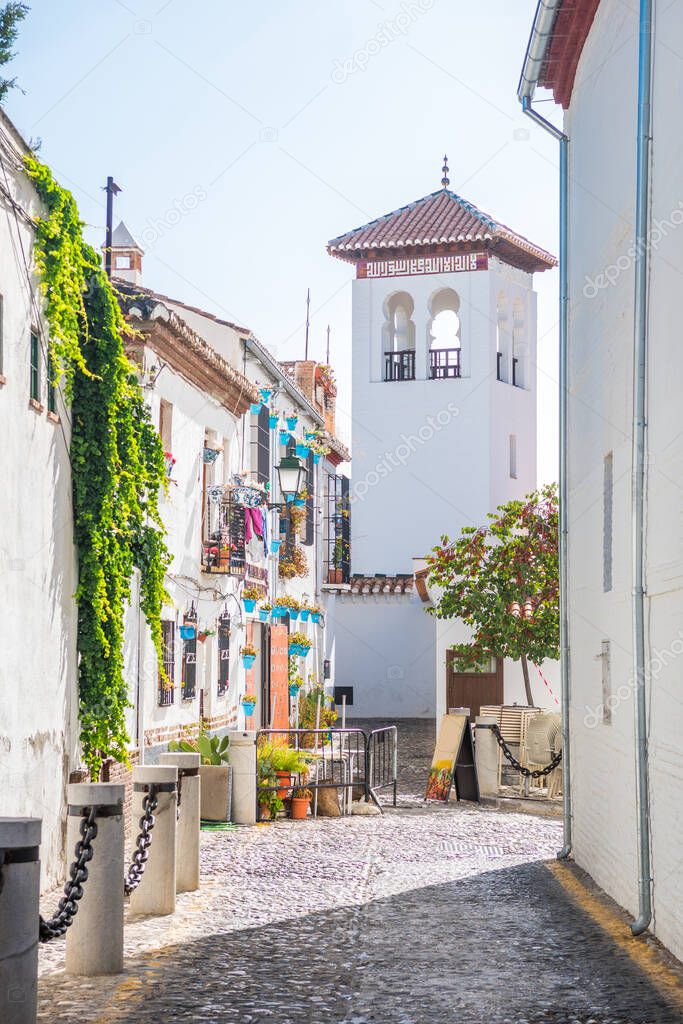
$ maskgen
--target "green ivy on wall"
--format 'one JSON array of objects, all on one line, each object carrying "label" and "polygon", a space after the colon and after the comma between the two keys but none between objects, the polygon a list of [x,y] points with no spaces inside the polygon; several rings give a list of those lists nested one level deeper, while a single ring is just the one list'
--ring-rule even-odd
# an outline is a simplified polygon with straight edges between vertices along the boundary
[{"label": "green ivy on wall", "polygon": [[71,452],[74,534],[78,557],[79,578],[77,587],[80,721],[83,757],[93,779],[97,779],[104,758],[127,761],[125,711],[129,704],[123,670],[124,613],[130,596],[134,566],[140,569],[140,601],[161,666],[161,609],[166,597],[163,579],[170,560],[158,506],[159,489],[166,486],[163,448],[151,420],[133,364],[126,357],[123,339],[125,326],[116,297],[95,250],[85,243],[75,198],[55,181],[49,168],[30,155],[25,166],[48,213],[37,220],[36,263],[44,293],[46,316],[50,329],[50,350],[71,409]]}]

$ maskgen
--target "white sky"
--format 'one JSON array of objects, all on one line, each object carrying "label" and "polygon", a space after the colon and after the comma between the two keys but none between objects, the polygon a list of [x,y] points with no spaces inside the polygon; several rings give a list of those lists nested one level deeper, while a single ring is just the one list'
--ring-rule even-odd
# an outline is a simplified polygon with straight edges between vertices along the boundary
[{"label": "white sky", "polygon": [[[122,217],[145,247],[144,284],[252,328],[280,359],[303,357],[306,288],[311,288],[311,355],[324,360],[326,325],[331,324],[332,356],[340,387],[339,434],[351,438],[349,364],[352,267],[325,254],[326,240],[439,188],[443,152],[449,153],[452,189],[546,249],[557,252],[557,145],[522,114],[516,99],[516,87],[536,0],[324,0],[263,0],[258,4],[221,0],[192,4],[177,0],[33,0],[9,73],[18,76],[25,95],[15,90],[6,102],[8,112],[26,138],[42,138],[41,156],[76,197],[94,245],[103,242],[104,182],[110,173],[124,190],[116,201],[115,223]],[[539,481],[556,478],[557,271],[535,276],[539,299]],[[556,117],[551,103],[542,111]]]}]

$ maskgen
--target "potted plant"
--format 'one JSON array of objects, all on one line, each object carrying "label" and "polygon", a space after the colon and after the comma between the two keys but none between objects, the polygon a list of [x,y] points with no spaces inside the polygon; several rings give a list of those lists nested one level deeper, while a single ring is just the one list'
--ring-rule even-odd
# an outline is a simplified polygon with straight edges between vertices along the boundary
[{"label": "potted plant", "polygon": [[311,617],[311,621],[316,624],[320,622],[322,614],[322,610],[319,606],[315,605],[311,607],[310,611]]},{"label": "potted plant", "polygon": [[199,629],[197,634],[197,638],[199,642],[204,643],[208,637],[215,635],[215,630],[209,629]]},{"label": "potted plant", "polygon": [[251,403],[250,410],[253,415],[257,415],[260,413],[263,403],[261,402],[257,402],[255,403]]},{"label": "potted plant", "polygon": [[263,622],[267,622],[271,614],[272,610],[272,606],[270,602],[263,602],[259,608],[259,619]]},{"label": "potted plant", "polygon": [[307,602],[302,602],[300,609],[300,617],[302,622],[308,621],[311,613],[311,609]]},{"label": "potted plant", "polygon": [[316,466],[321,461],[322,457],[328,455],[331,451],[330,447],[317,437],[311,443],[310,448],[313,455],[313,462]]},{"label": "potted plant", "polygon": [[196,739],[186,739],[169,742],[169,751],[194,752],[199,753],[201,757],[199,772],[201,781],[200,788],[200,818],[210,821],[229,821],[231,814],[231,793],[232,769],[229,763],[229,736],[209,736],[202,731]]},{"label": "potted plant", "polygon": [[299,618],[300,610],[300,602],[295,597],[289,598],[288,611],[291,620],[295,621]]},{"label": "potted plant", "polygon": [[274,610],[277,610],[277,617],[284,617],[287,615],[290,603],[292,599],[284,594],[274,599],[273,606]]},{"label": "potted plant", "polygon": [[263,737],[257,742],[257,796],[259,807],[259,816],[261,820],[274,820],[283,808],[283,799],[278,795],[279,781],[272,760],[273,745]]},{"label": "potted plant", "polygon": [[257,700],[255,695],[251,694],[244,694],[241,699],[241,705],[246,717],[252,717]]},{"label": "potted plant", "polygon": [[260,387],[259,389],[263,404],[268,404],[272,393],[273,388],[264,387]]},{"label": "potted plant", "polygon": [[299,750],[286,746],[273,745],[269,752],[270,762],[280,785],[277,795],[283,800],[288,794],[288,789],[292,783],[292,775],[302,775],[307,777],[310,755],[305,755]]},{"label": "potted plant", "polygon": [[297,424],[298,420],[298,416],[295,412],[291,412],[286,418],[287,427],[290,432],[294,430]]},{"label": "potted plant", "polygon": [[271,539],[270,544],[270,549],[272,553],[276,554],[278,553],[282,543],[282,539]]},{"label": "potted plant", "polygon": [[295,820],[304,820],[307,816],[312,796],[312,791],[304,787],[297,787],[292,791],[291,806],[291,818]]},{"label": "potted plant", "polygon": [[164,455],[166,474],[167,478],[171,478],[174,467],[176,463],[176,460],[171,452],[165,452]]},{"label": "potted plant", "polygon": [[308,443],[299,441],[296,445],[296,450],[295,450],[297,458],[307,459],[310,451],[310,446]]},{"label": "potted plant", "polygon": [[244,667],[248,670],[253,667],[258,651],[258,650],[252,643],[246,642],[241,646],[241,653]]},{"label": "potted plant", "polygon": [[259,587],[252,585],[244,585],[242,592],[242,598],[246,613],[253,613],[257,602],[262,596],[262,591]]},{"label": "potted plant", "polygon": [[196,626],[191,623],[185,622],[179,626],[179,630],[180,638],[187,641],[195,639],[196,635]]},{"label": "potted plant", "polygon": [[307,488],[304,487],[300,493],[295,497],[293,502],[296,507],[304,507],[309,496]]},{"label": "potted plant", "polygon": [[279,434],[280,445],[288,445],[290,438],[290,432],[285,429],[280,429]]},{"label": "potted plant", "polygon": [[269,413],[269,429],[273,430],[278,428],[278,424],[279,418],[277,413]]},{"label": "potted plant", "polygon": [[294,654],[300,656],[306,656],[310,650],[311,642],[304,632],[296,631],[289,635],[289,650],[290,654]]},{"label": "potted plant", "polygon": [[297,675],[289,680],[289,693],[290,697],[297,697],[301,688],[303,685],[303,680],[301,676]]}]

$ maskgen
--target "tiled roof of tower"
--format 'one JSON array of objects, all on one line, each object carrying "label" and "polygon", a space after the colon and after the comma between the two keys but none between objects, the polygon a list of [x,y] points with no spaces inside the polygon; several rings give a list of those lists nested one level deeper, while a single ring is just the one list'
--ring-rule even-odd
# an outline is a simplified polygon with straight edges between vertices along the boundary
[{"label": "tiled roof of tower", "polygon": [[331,255],[350,262],[356,262],[369,256],[410,255],[425,251],[459,252],[464,250],[488,252],[507,263],[529,272],[540,271],[554,267],[557,262],[555,257],[489,216],[447,188],[442,189],[333,239],[328,243],[327,250]]}]

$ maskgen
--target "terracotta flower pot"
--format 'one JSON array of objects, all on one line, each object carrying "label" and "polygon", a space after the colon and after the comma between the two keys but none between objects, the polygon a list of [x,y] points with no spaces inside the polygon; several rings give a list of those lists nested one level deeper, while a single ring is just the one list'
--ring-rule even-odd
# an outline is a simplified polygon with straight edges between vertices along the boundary
[{"label": "terracotta flower pot", "polygon": [[285,771],[277,771],[276,774],[280,783],[282,788],[278,788],[277,795],[280,799],[285,799],[289,793],[289,787],[291,787],[291,774]]},{"label": "terracotta flower pot", "polygon": [[297,820],[302,820],[306,818],[310,803],[310,799],[307,797],[293,797],[291,801],[291,818]]}]

